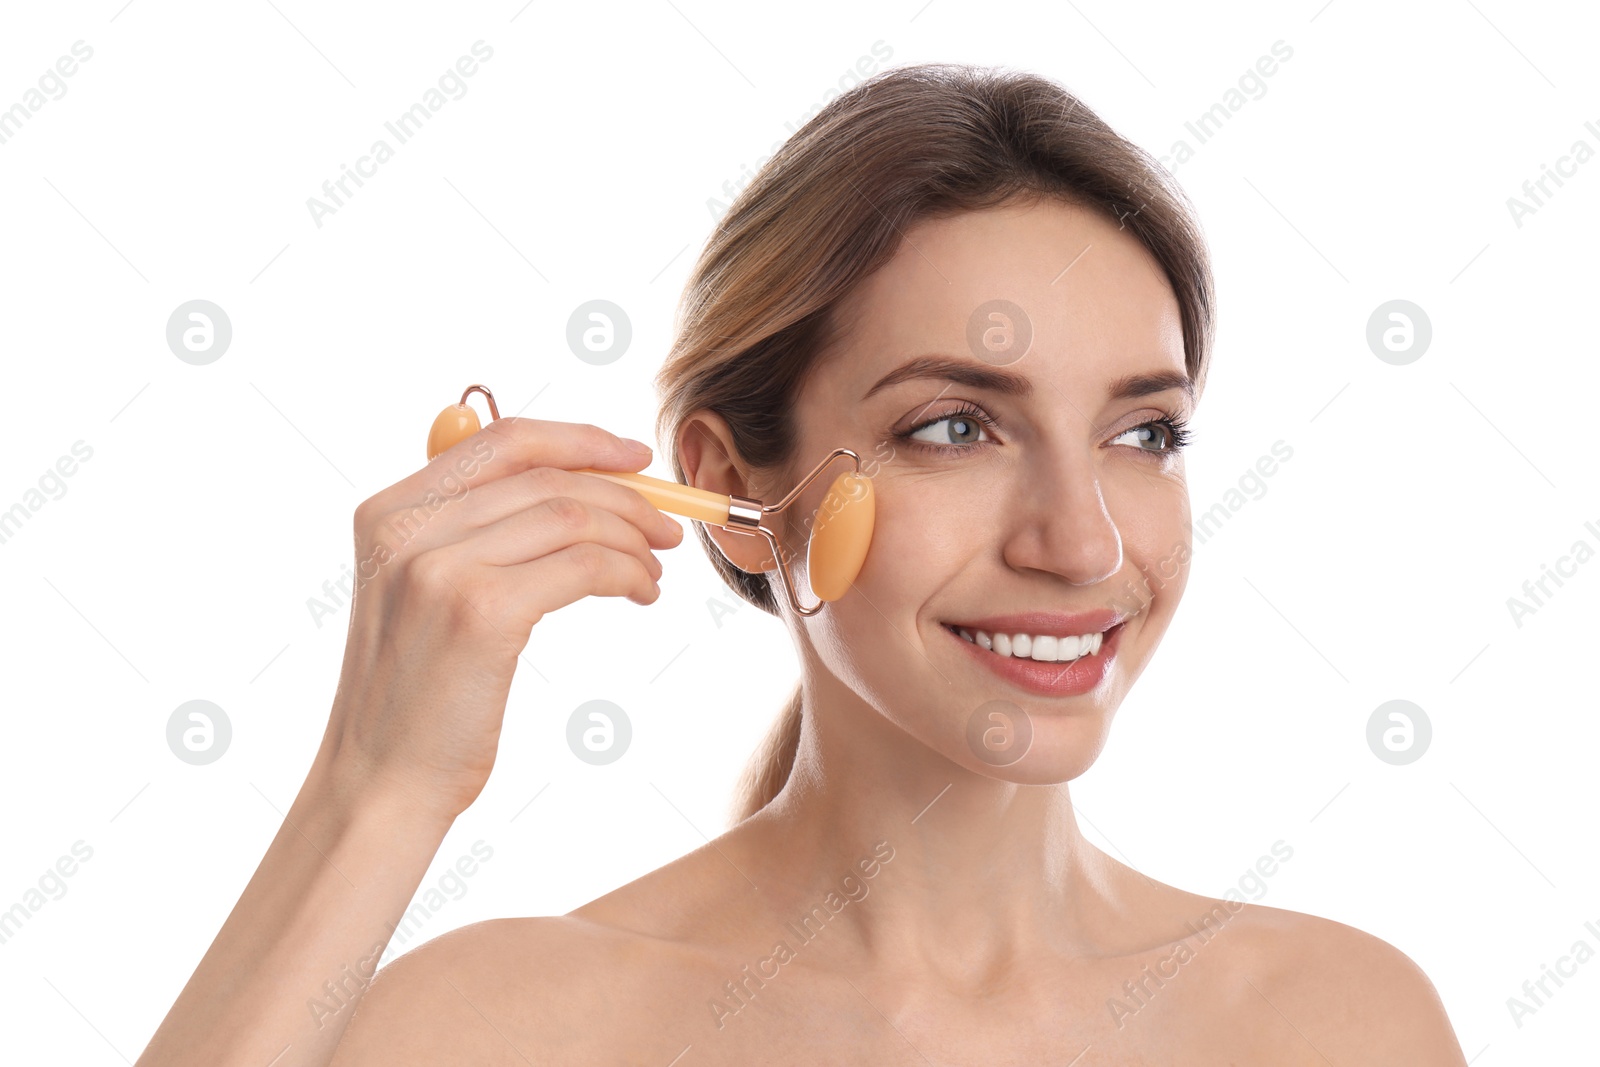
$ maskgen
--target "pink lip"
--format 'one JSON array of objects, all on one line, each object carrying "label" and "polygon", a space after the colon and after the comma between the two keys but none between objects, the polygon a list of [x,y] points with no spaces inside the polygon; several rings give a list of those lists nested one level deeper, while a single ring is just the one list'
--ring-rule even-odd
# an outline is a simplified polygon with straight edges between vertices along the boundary
[{"label": "pink lip", "polygon": [[[1092,655],[1081,657],[1069,663],[1048,663],[999,655],[968,641],[948,625],[942,627],[986,667],[1008,682],[1037,695],[1056,697],[1078,695],[1091,691],[1101,683],[1118,648],[1122,625],[1116,624],[1102,637],[1102,647]],[[1041,616],[1012,616],[999,619],[1004,625],[998,629],[1005,633],[1012,619],[1031,618],[1030,626],[1038,627]],[[1034,629],[1018,626],[1014,632],[1050,634],[1050,628]],[[1075,616],[1073,625],[1081,625],[1085,616]],[[1091,627],[1077,633],[1100,632]],[[1075,632],[1068,628],[1063,633]]]},{"label": "pink lip", "polygon": [[1106,631],[1119,624],[1128,616],[1124,613],[1107,609],[1075,614],[1036,612],[994,616],[958,621],[949,621],[947,625],[972,631],[980,629],[992,634],[997,632],[1011,634],[1020,633],[1061,636],[1078,636]]}]

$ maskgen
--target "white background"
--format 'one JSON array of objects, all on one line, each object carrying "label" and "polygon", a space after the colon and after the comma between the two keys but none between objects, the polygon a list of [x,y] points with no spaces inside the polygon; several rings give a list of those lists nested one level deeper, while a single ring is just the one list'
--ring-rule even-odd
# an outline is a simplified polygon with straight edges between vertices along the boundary
[{"label": "white background", "polygon": [[[4,1045],[37,1059],[102,1065],[135,1059],[236,901],[295,795],[320,738],[338,674],[347,611],[315,625],[306,604],[348,565],[354,506],[421,465],[428,423],[472,381],[491,385],[505,413],[598,424],[654,443],[651,377],[668,347],[676,296],[724,198],[882,41],[895,64],[934,60],[1007,65],[1056,78],[1126,136],[1160,155],[1187,139],[1195,157],[1175,170],[1206,226],[1221,291],[1218,346],[1187,469],[1197,518],[1282,440],[1294,453],[1197,553],[1184,606],[1073,799],[1093,840],[1163,882],[1220,895],[1281,839],[1294,850],[1257,900],[1367,929],[1407,952],[1435,982],[1475,1066],[1592,1058],[1600,960],[1587,964],[1518,1028],[1505,1001],[1600,925],[1592,776],[1600,741],[1592,676],[1600,561],[1587,562],[1518,627],[1506,602],[1582,540],[1600,549],[1590,405],[1600,379],[1593,325],[1600,159],[1586,163],[1518,227],[1506,202],[1581,139],[1600,150],[1592,10],[1491,1],[1032,6],[943,0],[774,7],[692,0],[594,7],[546,3],[329,5],[113,0],[81,5],[8,5],[0,19],[0,109],[16,104],[78,39],[94,54],[0,149],[6,440],[0,455],[0,511],[19,503],[80,439],[94,452],[0,549],[5,674],[0,909],[16,904],[79,839],[94,853],[0,950]],[[656,605],[593,598],[538,626],[514,687],[493,779],[443,844],[426,887],[480,838],[494,853],[420,936],[494,916],[564,913],[720,833],[735,779],[798,673],[782,626],[724,591],[692,538],[670,553]],[[447,105],[319,229],[305,206],[481,38],[495,52]],[[616,701],[633,720],[632,749],[604,768],[574,759],[563,736],[571,709],[595,697]],[[595,297],[617,302],[633,322],[631,349],[607,367],[578,361],[564,340],[571,310]],[[214,300],[232,319],[231,348],[207,367],[180,362],[165,344],[167,317],[190,299]],[[1389,699],[1415,701],[1433,723],[1432,747],[1407,767],[1380,762],[1365,741],[1368,716]],[[1379,361],[1364,339],[1369,314],[1396,297],[1418,303],[1432,320],[1432,346],[1409,366]],[[190,767],[167,749],[167,717],[192,698],[225,708],[234,738],[218,763]],[[1185,130],[1281,39],[1294,53],[1206,144]],[[709,601],[739,605],[718,626]]]}]

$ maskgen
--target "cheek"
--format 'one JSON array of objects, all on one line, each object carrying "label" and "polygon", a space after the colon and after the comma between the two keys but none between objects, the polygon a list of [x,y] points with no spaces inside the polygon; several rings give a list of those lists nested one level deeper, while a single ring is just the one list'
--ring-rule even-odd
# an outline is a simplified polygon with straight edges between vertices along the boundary
[{"label": "cheek", "polygon": [[1129,589],[1119,591],[1119,600],[1125,593],[1130,603],[1122,606],[1136,608],[1153,595],[1167,613],[1172,611],[1186,584],[1193,553],[1193,535],[1187,486],[1180,480],[1169,479],[1160,481],[1142,480],[1108,502],[1122,538]]},{"label": "cheek", "polygon": [[874,691],[903,692],[903,680],[891,676],[925,662],[920,651],[927,638],[916,629],[922,607],[959,572],[971,553],[970,539],[984,535],[966,516],[952,509],[930,490],[920,493],[896,486],[886,495],[882,480],[875,484],[877,508],[871,545],[852,589],[841,599],[830,604],[810,627],[813,642],[833,673],[865,696]]},{"label": "cheek", "polygon": [[[961,569],[974,552],[974,542],[985,536],[984,508],[957,506],[943,489],[928,481],[919,487],[914,481],[895,485],[886,493],[878,482],[876,517],[871,545],[857,583],[866,595],[892,619],[911,616]],[[891,613],[890,604],[902,610]]]},{"label": "cheek", "polygon": [[1186,586],[1191,562],[1190,547],[1183,543],[1151,558],[1149,564],[1144,569],[1147,583],[1155,598],[1164,618],[1170,618]]}]

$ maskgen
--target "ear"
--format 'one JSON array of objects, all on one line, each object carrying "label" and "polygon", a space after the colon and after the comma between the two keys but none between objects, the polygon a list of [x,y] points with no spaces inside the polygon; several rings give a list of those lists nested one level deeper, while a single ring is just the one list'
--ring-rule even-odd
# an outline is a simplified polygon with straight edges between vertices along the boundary
[{"label": "ear", "polygon": [[[678,446],[687,484],[721,494],[759,498],[759,491],[749,482],[749,469],[737,455],[730,430],[721,415],[709,409],[699,409],[686,418],[680,430]],[[703,524],[707,534],[733,566],[747,573],[761,573],[775,568],[770,545],[765,536],[730,532],[709,524]]]}]

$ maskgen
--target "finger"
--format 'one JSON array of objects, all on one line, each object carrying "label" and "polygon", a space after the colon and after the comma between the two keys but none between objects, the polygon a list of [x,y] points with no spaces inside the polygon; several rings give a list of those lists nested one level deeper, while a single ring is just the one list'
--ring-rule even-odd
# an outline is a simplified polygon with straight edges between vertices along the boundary
[{"label": "finger", "polygon": [[559,497],[568,497],[616,514],[640,530],[653,548],[669,548],[682,542],[684,526],[653,505],[639,490],[592,475],[550,467],[538,467],[496,480],[461,501],[459,520],[463,526],[485,527],[546,500]]},{"label": "finger", "polygon": [[547,467],[538,467],[480,486],[475,492],[445,503],[420,504],[366,520],[367,537],[416,553],[463,542],[480,530],[551,499],[566,497],[609,511],[635,526],[653,549],[675,548],[684,538],[683,526],[652,505],[638,490],[591,475]]},{"label": "finger", "polygon": [[502,580],[518,601],[525,604],[529,624],[537,623],[543,615],[588,596],[622,596],[642,606],[654,603],[661,591],[637,557],[594,542],[580,542],[532,561],[504,568],[501,572]]},{"label": "finger", "polygon": [[592,467],[596,469],[635,472],[651,463],[651,453],[631,450],[621,437],[592,424],[508,417],[493,420],[477,432],[431,459],[427,465],[376,494],[369,503],[381,511],[391,511],[432,495],[453,497],[507,475],[539,466],[550,466],[570,470]]},{"label": "finger", "polygon": [[643,533],[629,521],[609,510],[574,498],[557,496],[546,500],[475,531],[464,548],[469,558],[480,564],[502,567],[511,567],[555,554],[572,545],[589,542],[635,557],[647,571],[652,582],[660,579],[662,569]]}]

